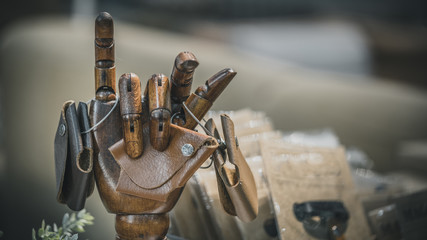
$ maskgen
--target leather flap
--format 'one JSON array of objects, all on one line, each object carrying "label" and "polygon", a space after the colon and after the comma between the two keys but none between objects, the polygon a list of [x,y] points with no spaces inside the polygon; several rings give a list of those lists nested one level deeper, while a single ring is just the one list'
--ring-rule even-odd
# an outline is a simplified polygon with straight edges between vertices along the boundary
[{"label": "leather flap", "polygon": [[55,170],[56,178],[56,184],[57,200],[61,203],[65,203],[65,199],[62,191],[65,174],[65,171],[68,153],[68,126],[66,120],[66,115],[65,113],[69,106],[75,102],[71,100],[70,101],[66,101],[63,105],[61,110],[59,122],[56,133],[54,143]]},{"label": "leather flap", "polygon": [[[222,196],[227,199],[230,199],[235,210],[228,213],[235,213],[231,215],[235,215],[244,222],[249,222],[256,218],[258,214],[258,199],[256,185],[253,175],[248,165],[243,156],[239,150],[237,154],[241,155],[241,159],[244,161],[240,161],[239,165],[236,164],[235,168],[230,168],[225,164],[216,169],[219,176],[220,175],[229,196]],[[224,209],[226,209],[226,205],[223,205]],[[231,178],[234,181],[230,181]]]},{"label": "leather flap", "polygon": [[[216,174],[217,176],[218,188],[221,203],[225,211],[230,214],[236,216],[244,222],[249,222],[256,218],[258,211],[258,199],[255,181],[252,173],[243,155],[240,150],[237,139],[235,136],[234,125],[230,117],[225,114],[221,114],[221,119],[225,142],[227,147],[226,151],[219,149],[213,154]],[[207,129],[215,133],[215,138],[220,136],[212,119],[209,119],[206,125]]]},{"label": "leather flap", "polygon": [[[242,221],[247,222],[252,221],[258,214],[258,201],[256,185],[253,174],[242,153],[239,147],[237,138],[235,137],[234,124],[229,116],[225,114],[221,114],[221,119],[225,141],[227,146],[227,153],[229,161],[235,165],[230,170],[225,162],[218,171],[222,178],[235,208],[236,214]],[[227,182],[223,180],[228,179]]]},{"label": "leather flap", "polygon": [[[227,178],[223,176],[220,170],[225,163],[223,158],[226,158],[226,153],[224,149],[218,149],[212,154],[215,168],[216,180],[217,180],[218,192],[221,204],[225,212],[231,215],[236,216],[236,211],[232,201],[228,193],[224,182],[227,181]],[[211,117],[206,123],[205,127],[213,134],[215,138],[220,139],[219,133],[215,123]]]},{"label": "leather flap", "polygon": [[220,163],[222,160],[221,154],[217,153],[219,152],[218,150],[213,153],[214,164],[215,166],[215,171],[218,189],[218,192],[221,204],[225,212],[231,215],[235,216],[237,215],[236,210],[229,194],[228,194],[226,186],[224,182],[224,176],[221,175],[219,171],[221,171],[222,164]]},{"label": "leather flap", "polygon": [[[93,174],[93,142],[91,132],[89,132],[81,135],[84,150],[79,162],[77,162],[77,167],[82,170],[83,173],[87,173],[89,174],[87,182],[87,198],[93,193],[95,184]],[[87,104],[80,101],[78,108],[78,112],[77,113],[79,121],[79,124],[81,132],[84,132],[90,129],[90,120],[89,120]]]},{"label": "leather flap", "polygon": [[[214,139],[206,135],[202,134],[179,127],[175,125],[171,125],[171,130],[170,141],[167,149],[162,152],[156,150],[151,146],[149,138],[149,125],[145,123],[143,131],[144,151],[141,157],[134,159],[130,158],[126,153],[123,139],[113,145],[109,149],[116,161],[126,173],[132,181],[140,187],[146,189],[153,189],[161,187],[179,171],[189,159],[191,159],[202,146],[208,142],[211,144]],[[182,152],[183,145],[190,144],[193,148],[192,154],[186,157]]]},{"label": "leather flap", "polygon": [[55,138],[55,165],[57,189],[57,200],[61,203],[67,204],[69,208],[76,211],[81,210],[84,206],[86,198],[93,190],[93,174],[92,170],[93,162],[92,156],[93,154],[91,137],[88,133],[82,141],[81,131],[90,128],[86,105],[81,103],[79,106],[79,112],[77,113],[74,101],[69,100],[63,104],[57,131]]}]

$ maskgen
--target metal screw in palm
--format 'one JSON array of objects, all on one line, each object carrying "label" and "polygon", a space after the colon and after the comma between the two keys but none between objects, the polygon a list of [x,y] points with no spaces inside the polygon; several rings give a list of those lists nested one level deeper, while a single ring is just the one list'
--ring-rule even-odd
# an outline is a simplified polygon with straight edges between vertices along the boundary
[{"label": "metal screw in palm", "polygon": [[[163,74],[154,74],[148,82],[142,97],[141,84],[137,75],[133,73],[123,74],[119,80],[119,98],[116,90],[113,27],[112,17],[107,13],[101,13],[95,21],[95,82],[96,98],[91,101],[89,114],[94,145],[94,174],[97,187],[103,203],[108,212],[116,214],[116,239],[164,239],[169,226],[168,213],[174,206],[179,198],[185,183],[208,157],[218,148],[218,142],[215,138],[192,131],[236,74],[232,69],[224,69],[212,77],[190,95],[193,73],[199,62],[191,52],[182,52],[176,57],[170,80]],[[169,176],[171,180],[164,181],[157,178],[161,174]],[[135,190],[139,182],[142,188]]]}]

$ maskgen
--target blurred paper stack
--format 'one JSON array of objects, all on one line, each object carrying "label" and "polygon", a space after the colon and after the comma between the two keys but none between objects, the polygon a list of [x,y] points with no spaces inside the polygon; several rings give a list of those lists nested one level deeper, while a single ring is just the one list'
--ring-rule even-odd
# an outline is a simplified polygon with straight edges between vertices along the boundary
[{"label": "blurred paper stack", "polygon": [[[395,239],[389,236],[400,232],[392,227],[389,232],[384,232],[383,222],[389,223],[377,214],[386,212],[380,207],[385,207],[389,216],[399,216],[395,211],[396,206],[386,207],[392,203],[391,199],[412,191],[403,189],[401,181],[406,179],[380,175],[372,170],[372,161],[358,148],[350,148],[346,151],[333,131],[329,129],[287,132],[275,131],[270,120],[264,113],[244,109],[239,111],[223,112],[209,112],[205,119],[213,118],[222,134],[220,114],[225,113],[233,119],[239,146],[249,165],[256,181],[259,205],[259,214],[254,221],[247,223],[242,222],[236,217],[228,215],[221,206],[214,167],[210,160],[205,163],[205,168],[198,171],[188,183],[171,215],[170,237],[180,236],[176,239],[243,239],[247,240],[264,239],[316,239],[305,231],[302,223],[297,220],[293,211],[293,204],[311,201],[338,201],[343,203],[349,214],[348,226],[344,234],[345,239],[376,239]],[[390,224],[398,224],[397,219]],[[204,132],[200,127],[197,131]]]}]

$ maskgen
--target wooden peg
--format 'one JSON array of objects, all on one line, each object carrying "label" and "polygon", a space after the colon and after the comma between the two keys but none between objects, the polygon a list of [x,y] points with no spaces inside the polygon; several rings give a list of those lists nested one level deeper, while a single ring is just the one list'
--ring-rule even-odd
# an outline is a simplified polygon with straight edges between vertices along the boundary
[{"label": "wooden peg", "polygon": [[142,155],[143,149],[143,136],[142,119],[141,86],[140,79],[135,73],[131,73],[121,75],[119,81],[120,103],[120,110],[123,122],[123,131],[127,154],[132,158],[136,158]]},{"label": "wooden peg", "polygon": [[115,99],[115,95],[116,91],[115,87],[116,83],[116,75],[115,61],[114,50],[114,31],[113,20],[110,14],[103,12],[100,13],[95,22],[95,83],[96,99],[103,101],[110,101]]},{"label": "wooden peg", "polygon": [[[230,68],[222,70],[207,80],[205,84],[201,86],[196,89],[195,93],[192,93],[185,103],[188,108],[194,115],[198,120],[202,119],[211,107],[215,101],[228,85],[237,73]],[[179,125],[189,129],[193,129],[197,126],[197,122],[190,115],[186,109],[185,112],[185,120],[178,119],[175,123]]]},{"label": "wooden peg", "polygon": [[180,111],[181,104],[189,97],[191,90],[194,72],[199,64],[196,58],[193,53],[189,52],[182,52],[177,55],[175,60],[171,76],[171,80],[172,84],[171,89],[171,95],[173,107],[173,112]]},{"label": "wooden peg", "polygon": [[115,229],[117,233],[116,240],[164,240],[166,236],[167,232],[169,228],[169,217],[167,213],[163,214],[130,215],[120,214],[116,215]]},{"label": "wooden peg", "polygon": [[148,83],[147,89],[150,117],[150,143],[156,150],[161,151],[165,150],[168,145],[169,141],[170,134],[171,112],[170,89],[169,79],[165,75],[161,74],[154,74]]}]

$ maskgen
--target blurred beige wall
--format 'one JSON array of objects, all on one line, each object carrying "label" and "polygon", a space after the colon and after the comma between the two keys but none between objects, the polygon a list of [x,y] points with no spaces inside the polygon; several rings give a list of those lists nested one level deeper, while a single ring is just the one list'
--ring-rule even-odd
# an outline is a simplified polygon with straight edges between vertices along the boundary
[{"label": "blurred beige wall", "polygon": [[[170,74],[175,56],[182,50],[192,51],[200,62],[195,77],[194,86],[200,85],[213,74],[226,67],[231,67],[239,73],[215,104],[213,109],[230,110],[248,108],[266,112],[278,129],[286,131],[330,127],[336,132],[343,144],[356,146],[367,152],[379,170],[392,170],[396,147],[401,140],[427,139],[427,95],[425,91],[376,79],[362,79],[356,76],[315,71],[277,62],[273,60],[239,52],[229,46],[199,38],[191,37],[128,24],[124,22],[116,22],[116,55],[117,73],[136,72],[144,82],[154,73]],[[93,33],[93,19],[70,20],[60,18],[39,18],[17,23],[5,31],[0,42],[0,72],[4,127],[5,171],[1,172],[0,229],[5,229],[5,239],[12,235],[21,239],[30,236],[32,227],[39,226],[42,219],[60,222],[60,217],[68,209],[55,201],[55,189],[53,151],[53,141],[62,104],[65,100],[86,101],[94,97],[93,68],[94,64]],[[96,192],[87,202],[87,209],[95,215],[95,226],[89,228],[88,239],[110,239],[114,231],[114,217],[106,213]]]}]

